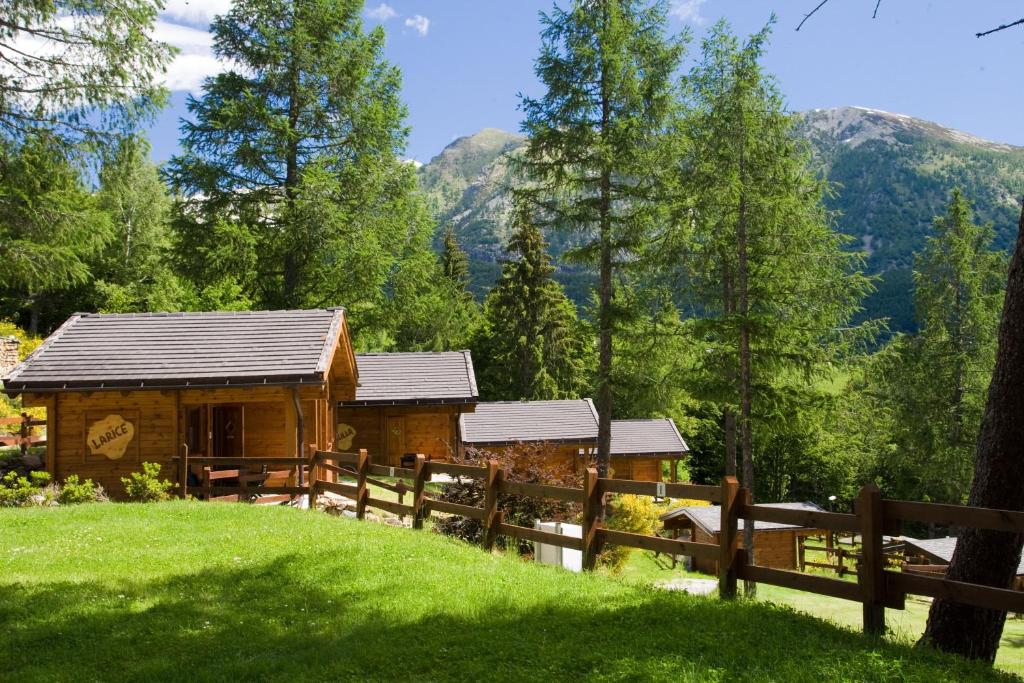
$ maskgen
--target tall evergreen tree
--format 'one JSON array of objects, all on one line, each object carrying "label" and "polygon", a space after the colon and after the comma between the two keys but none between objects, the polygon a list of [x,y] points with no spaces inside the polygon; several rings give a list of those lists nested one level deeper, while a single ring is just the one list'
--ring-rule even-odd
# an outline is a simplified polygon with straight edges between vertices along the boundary
[{"label": "tall evergreen tree", "polygon": [[[366,34],[362,29],[362,0],[237,0],[229,12],[212,23],[215,52],[235,67],[205,81],[203,97],[188,100],[192,120],[183,122],[183,153],[170,161],[167,175],[184,197],[179,215],[181,259],[196,279],[227,290],[236,289],[260,308],[344,305],[367,313],[360,318],[381,320],[389,280],[412,245],[429,246],[421,237],[434,231],[424,204],[416,196],[415,168],[400,159],[406,137],[399,71],[383,59],[384,33],[379,27]],[[201,254],[218,251],[225,235],[232,241],[253,245],[254,273],[237,273],[232,281],[221,281],[222,263],[209,263]]]},{"label": "tall evergreen tree", "polygon": [[511,258],[503,266],[501,279],[487,296],[484,306],[484,322],[473,341],[474,362],[485,398],[489,400],[539,400],[578,397],[586,385],[588,351],[585,333],[577,319],[574,307],[552,276],[553,269],[541,231],[526,210],[515,211],[515,229],[506,248]]},{"label": "tall evergreen tree", "polygon": [[53,327],[66,317],[67,312],[56,301],[88,283],[91,277],[90,263],[111,238],[110,217],[101,209],[96,197],[83,185],[83,172],[68,159],[66,145],[48,133],[40,132],[29,135],[18,144],[9,143],[0,148],[0,287],[6,315],[15,317],[33,334]]},{"label": "tall evergreen tree", "polygon": [[[680,186],[684,191],[676,205],[677,219],[658,245],[660,255],[684,265],[700,317],[694,330],[706,350],[696,355],[697,392],[723,406],[727,472],[735,472],[737,445],[741,456],[741,481],[755,491],[755,429],[771,431],[778,416],[797,412],[779,409],[786,401],[803,400],[816,378],[828,372],[827,360],[847,333],[841,334],[870,284],[855,271],[861,258],[843,249],[849,238],[834,232],[822,201],[826,188],[811,170],[810,155],[794,133],[795,117],[787,113],[773,79],[764,73],[759,63],[769,34],[769,26],[741,45],[723,21],[715,25],[703,41],[703,58],[691,75],[688,118],[680,150]],[[748,527],[744,543],[752,547],[752,527]]]},{"label": "tall evergreen tree", "polygon": [[992,249],[994,235],[991,226],[974,224],[969,202],[959,190],[954,190],[945,215],[936,218],[923,252],[916,258],[914,302],[920,332],[913,336],[896,338],[875,363],[881,377],[879,397],[894,413],[892,456],[880,464],[888,489],[895,497],[961,504],[966,499],[984,400],[995,359],[996,334],[1003,293],[1005,255]]},{"label": "tall evergreen tree", "polygon": [[676,101],[675,77],[685,48],[681,38],[666,36],[668,3],[658,0],[652,4],[639,0],[573,0],[567,10],[555,6],[550,14],[542,14],[542,46],[534,69],[547,91],[539,98],[523,97],[521,105],[526,117],[521,128],[530,137],[518,169],[531,183],[518,192],[539,207],[546,225],[579,234],[580,245],[573,255],[597,268],[599,275],[597,294],[598,366],[596,376],[596,400],[599,417],[598,467],[603,477],[608,472],[612,402],[613,337],[616,322],[615,295],[616,273],[632,260],[635,251],[643,245],[661,209],[660,170],[666,168],[664,134],[671,123]]},{"label": "tall evergreen tree", "polygon": [[443,275],[454,285],[467,292],[470,280],[468,255],[461,248],[458,243],[453,225],[449,223],[444,232],[442,240],[442,250],[441,254]]}]

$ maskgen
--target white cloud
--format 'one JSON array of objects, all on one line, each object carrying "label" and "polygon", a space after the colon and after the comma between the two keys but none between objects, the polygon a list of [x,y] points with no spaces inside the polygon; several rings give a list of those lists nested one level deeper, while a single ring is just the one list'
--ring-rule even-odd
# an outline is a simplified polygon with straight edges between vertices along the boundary
[{"label": "white cloud", "polygon": [[213,39],[208,31],[162,20],[158,20],[153,34],[156,39],[170,44],[178,48],[180,52],[168,66],[164,79],[165,84],[171,91],[198,91],[204,79],[224,70],[225,65],[217,59],[212,50]]},{"label": "white cloud", "polygon": [[166,8],[160,13],[162,17],[176,22],[197,25],[208,25],[215,16],[227,13],[231,8],[233,0],[166,0]]},{"label": "white cloud", "polygon": [[379,21],[384,22],[397,16],[397,12],[392,7],[385,3],[381,3],[378,7],[366,10],[366,16],[372,19]]},{"label": "white cloud", "polygon": [[430,21],[428,18],[421,15],[417,15],[405,19],[404,25],[414,29],[422,36],[427,36],[429,29]]},{"label": "white cloud", "polygon": [[699,25],[705,23],[705,19],[700,12],[701,7],[706,0],[673,0],[669,14],[685,23],[691,23]]}]

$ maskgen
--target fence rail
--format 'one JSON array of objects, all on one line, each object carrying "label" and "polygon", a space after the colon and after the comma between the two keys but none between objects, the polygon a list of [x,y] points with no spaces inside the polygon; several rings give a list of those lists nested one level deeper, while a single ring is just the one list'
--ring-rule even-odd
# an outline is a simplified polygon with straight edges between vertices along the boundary
[{"label": "fence rail", "polygon": [[35,418],[25,412],[16,417],[0,418],[0,447],[7,447],[16,446],[20,448],[22,456],[26,455],[29,447],[36,446],[43,446],[47,444],[47,438],[32,432],[37,427],[46,427],[47,420]]},{"label": "fence rail", "polygon": [[[240,481],[240,486],[215,486],[216,476],[205,479],[202,492],[209,496],[244,497],[252,493],[308,495],[313,508],[319,495],[332,492],[355,500],[357,518],[364,519],[367,506],[413,517],[413,528],[422,528],[424,519],[433,513],[462,516],[482,522],[484,548],[492,548],[498,535],[583,551],[583,569],[592,569],[603,545],[610,544],[718,561],[720,594],[724,599],[736,595],[737,579],[769,584],[862,603],[866,632],[882,633],[886,609],[903,609],[906,595],[922,595],[990,609],[1024,612],[1024,592],[949,580],[936,571],[897,571],[887,568],[886,537],[904,521],[932,523],[1024,533],[1024,512],[881,499],[879,488],[870,484],[860,491],[853,514],[751,505],[749,490],[741,489],[734,477],[725,477],[719,487],[599,478],[595,469],[586,469],[582,489],[511,481],[493,460],[484,466],[427,461],[423,455],[416,456],[414,469],[372,465],[365,449],[355,453],[316,451],[307,458],[188,458],[186,453],[179,461],[180,491],[186,494],[188,463],[251,466],[286,466],[294,469],[297,485],[267,485],[271,472],[261,480]],[[856,559],[856,582],[757,565],[740,546],[739,520],[790,524],[823,530],[831,541],[836,532],[856,534],[860,540],[859,553],[826,547],[826,551]],[[605,495],[614,493],[676,497],[703,500],[721,505],[721,529],[717,543],[704,543],[604,529],[598,519]],[[553,499],[582,505],[582,538],[576,538],[504,522],[498,506],[500,494]],[[482,507],[465,505],[428,497],[425,485],[435,473],[482,480],[485,492]],[[370,497],[369,483],[401,494],[412,493],[412,504]],[[411,486],[401,481],[395,484],[372,479],[369,474],[412,480]],[[222,477],[245,477],[241,470],[228,471]],[[308,469],[309,484],[302,484],[302,475]],[[343,476],[356,483],[332,481]]]}]

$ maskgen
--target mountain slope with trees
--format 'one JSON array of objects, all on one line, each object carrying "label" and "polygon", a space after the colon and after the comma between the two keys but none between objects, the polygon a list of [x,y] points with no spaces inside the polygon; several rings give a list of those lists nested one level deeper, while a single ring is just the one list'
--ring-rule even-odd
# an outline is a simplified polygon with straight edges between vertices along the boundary
[{"label": "mountain slope with trees", "polygon": [[[1014,240],[1018,211],[1015,199],[1024,193],[1024,148],[984,140],[969,134],[909,116],[856,107],[805,111],[798,132],[807,140],[824,176],[835,185],[833,195],[826,198],[826,206],[839,213],[835,224],[839,230],[854,237],[853,247],[866,251],[868,272],[883,275],[876,292],[865,301],[865,317],[890,317],[893,331],[915,330],[914,310],[906,293],[912,282],[913,255],[922,250],[934,217],[943,213],[953,187],[961,188],[965,197],[975,203],[978,222],[993,224],[996,248],[1008,249]],[[441,222],[453,223],[462,247],[470,254],[471,288],[479,296],[484,295],[500,274],[498,261],[511,234],[509,188],[513,181],[507,158],[521,148],[524,138],[515,134],[488,129],[456,140],[420,170],[420,182]],[[548,235],[558,268],[556,275],[577,304],[586,304],[587,273],[556,260],[570,245],[565,235]]]}]

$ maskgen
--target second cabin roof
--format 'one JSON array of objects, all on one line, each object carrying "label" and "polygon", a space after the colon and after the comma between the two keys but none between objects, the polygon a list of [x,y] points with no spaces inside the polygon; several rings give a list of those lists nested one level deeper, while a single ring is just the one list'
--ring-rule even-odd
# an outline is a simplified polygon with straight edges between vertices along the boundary
[{"label": "second cabin roof", "polygon": [[338,361],[354,384],[354,362],[343,309],[275,311],[129,314],[75,314],[3,380],[6,393],[76,390],[129,389],[321,384],[327,380],[333,364]]},{"label": "second cabin roof", "polygon": [[478,404],[474,413],[466,413],[460,416],[460,431],[462,442],[473,445],[494,444],[510,444],[520,442],[582,443],[596,444],[598,424],[597,413],[590,399],[573,400],[523,401],[491,402]]},{"label": "second cabin roof", "polygon": [[470,351],[449,352],[409,352],[356,354],[356,360],[359,372],[359,382],[355,400],[345,401],[343,405],[455,404],[477,403],[478,393]]}]

